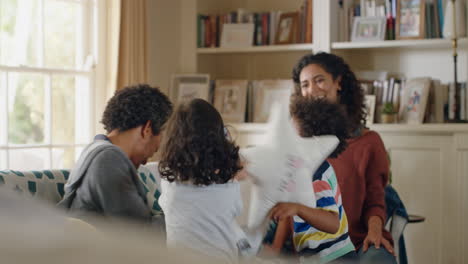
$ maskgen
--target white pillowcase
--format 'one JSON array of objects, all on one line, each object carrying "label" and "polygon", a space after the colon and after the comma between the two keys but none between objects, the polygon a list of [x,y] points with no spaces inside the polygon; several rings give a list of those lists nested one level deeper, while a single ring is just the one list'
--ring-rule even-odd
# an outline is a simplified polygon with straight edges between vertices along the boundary
[{"label": "white pillowcase", "polygon": [[267,217],[270,210],[279,202],[291,202],[303,204],[309,207],[316,207],[316,202],[312,182],[313,173],[335,149],[339,142],[336,136],[322,136],[306,138],[301,138],[294,129],[288,114],[287,106],[275,104],[272,110],[272,116],[269,123],[265,140],[263,144],[252,148],[242,149],[241,154],[246,161],[246,169],[253,183],[250,201],[250,207],[247,222],[248,229],[252,246],[256,247],[261,246],[255,244],[260,242],[266,230]]}]

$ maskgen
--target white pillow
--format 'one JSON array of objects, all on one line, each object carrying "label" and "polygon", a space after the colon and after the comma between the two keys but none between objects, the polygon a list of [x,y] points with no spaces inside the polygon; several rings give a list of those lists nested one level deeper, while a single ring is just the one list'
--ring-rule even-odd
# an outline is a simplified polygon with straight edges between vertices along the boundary
[{"label": "white pillow", "polygon": [[[245,167],[253,183],[250,206],[247,222],[248,233],[252,236],[250,240],[254,243],[258,243],[266,230],[267,217],[270,210],[279,202],[289,202],[300,203],[310,207],[315,207],[316,203],[312,183],[312,177],[314,172],[333,151],[339,142],[336,136],[322,136],[306,138],[301,138],[294,129],[289,117],[287,106],[275,104],[272,108],[272,112],[264,144],[252,148],[242,149],[241,154],[247,163]],[[261,246],[253,244],[253,247]]]}]

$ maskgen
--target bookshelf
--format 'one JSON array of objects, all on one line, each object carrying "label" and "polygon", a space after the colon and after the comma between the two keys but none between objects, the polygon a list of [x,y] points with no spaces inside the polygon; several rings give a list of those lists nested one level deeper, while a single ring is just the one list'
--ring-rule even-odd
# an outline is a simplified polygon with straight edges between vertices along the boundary
[{"label": "bookshelf", "polygon": [[243,48],[221,48],[223,47],[215,48],[197,48],[197,54],[217,54],[238,53],[258,53],[267,52],[271,53],[278,52],[287,52],[300,51],[313,52],[314,48],[314,44],[310,43],[303,43],[299,44],[277,45],[254,46]]},{"label": "bookshelf", "polygon": [[[450,135],[458,133],[468,133],[468,125],[464,124],[448,124],[445,123],[441,124],[417,124],[413,125],[403,124],[373,124],[369,125],[369,129],[377,131],[381,133],[403,133],[422,134],[426,135],[430,134],[439,135]],[[267,130],[267,124],[261,123],[237,123],[229,125],[235,130],[232,131],[243,133],[265,133]]]},{"label": "bookshelf", "polygon": [[[336,53],[346,60],[354,71],[386,71],[390,73],[402,73],[408,78],[429,76],[445,83],[453,81],[453,60],[450,40],[438,39],[398,40],[371,42],[338,42],[338,0],[313,0],[313,44],[297,44],[276,46],[260,46],[236,49],[214,48],[197,48],[196,20],[199,13],[221,13],[243,8],[250,11],[263,11],[274,10],[293,11],[298,9],[303,0],[180,0],[181,26],[179,71],[187,73],[208,73],[212,79],[242,79],[253,80],[290,78],[292,67],[302,55],[312,52],[322,51]],[[466,176],[468,169],[468,124],[425,124],[417,125],[395,124],[373,124],[369,126],[381,135],[392,161],[391,166],[394,186],[399,193],[409,211],[426,217],[426,222],[407,226],[404,232],[409,262],[434,264],[451,263],[466,263],[468,259],[468,251],[464,250],[468,242],[468,228],[463,224],[468,215],[468,180]],[[233,137],[243,147],[261,142],[267,129],[267,124],[250,123],[230,124]],[[460,82],[467,82],[468,70],[468,38],[459,39],[458,58],[458,77]]]},{"label": "bookshelf", "polygon": [[[449,49],[453,46],[451,40],[447,39],[419,39],[415,40],[388,40],[384,41],[364,42],[333,42],[330,47],[334,50],[359,49],[368,49],[391,48],[414,48],[419,49],[434,48],[438,49],[442,48],[445,49]],[[468,42],[468,38],[463,38],[458,41],[459,48],[465,47]]]}]

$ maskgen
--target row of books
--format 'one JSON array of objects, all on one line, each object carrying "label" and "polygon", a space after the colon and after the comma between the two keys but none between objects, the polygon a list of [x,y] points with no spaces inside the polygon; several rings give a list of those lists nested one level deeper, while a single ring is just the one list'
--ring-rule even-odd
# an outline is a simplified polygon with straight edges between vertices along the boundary
[{"label": "row of books", "polygon": [[381,122],[381,113],[393,108],[393,112],[398,115],[399,122],[416,124],[427,123],[464,122],[468,121],[468,95],[466,83],[459,83],[456,87],[453,83],[445,84],[438,80],[427,77],[415,78],[406,80],[403,78],[384,77],[386,73],[381,71],[380,76],[385,78],[380,78],[375,80],[361,79],[361,85],[366,97],[371,97],[365,101],[369,116],[368,123]]},{"label": "row of books", "polygon": [[[299,11],[295,12],[272,11],[266,12],[250,12],[244,9],[240,9],[224,14],[199,14],[197,17],[197,45],[199,48],[216,47],[220,47],[224,24],[241,23],[250,23],[254,24],[253,41],[252,45],[256,46],[265,45],[272,45],[277,44],[276,38],[280,28],[291,27],[290,29],[294,32],[290,43],[312,43],[312,0],[304,0]],[[291,21],[286,21],[288,17]],[[286,22],[281,23],[282,19]]]},{"label": "row of books", "polygon": [[[344,0],[340,0],[338,12],[339,18],[339,41],[345,42],[350,41],[355,17],[386,17],[386,28],[385,40],[395,40],[396,36],[398,8],[400,11],[400,16],[403,16],[400,5],[403,1],[395,0],[358,0],[352,1]],[[445,4],[447,0],[428,0],[423,2],[424,3],[423,7],[418,9],[417,11],[413,10],[410,12],[415,12],[410,19],[417,19],[422,15],[424,18],[423,27],[420,28],[424,33],[424,38],[443,38],[444,10]],[[407,7],[405,11],[410,9],[415,7]],[[419,21],[414,21],[414,23],[419,24]],[[411,5],[415,3],[413,3],[406,4]]]}]

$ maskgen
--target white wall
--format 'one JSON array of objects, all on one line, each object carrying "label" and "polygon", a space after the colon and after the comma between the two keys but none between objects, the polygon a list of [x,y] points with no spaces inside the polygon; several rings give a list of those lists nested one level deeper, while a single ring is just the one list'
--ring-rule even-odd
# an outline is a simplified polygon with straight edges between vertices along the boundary
[{"label": "white wall", "polygon": [[180,0],[148,0],[148,6],[147,14],[148,24],[147,28],[148,32],[148,51],[149,55],[148,64],[148,81],[150,85],[157,86],[164,92],[168,94],[170,83],[170,78],[171,74],[176,73],[180,71],[180,54],[181,36],[180,32],[181,14]]}]

